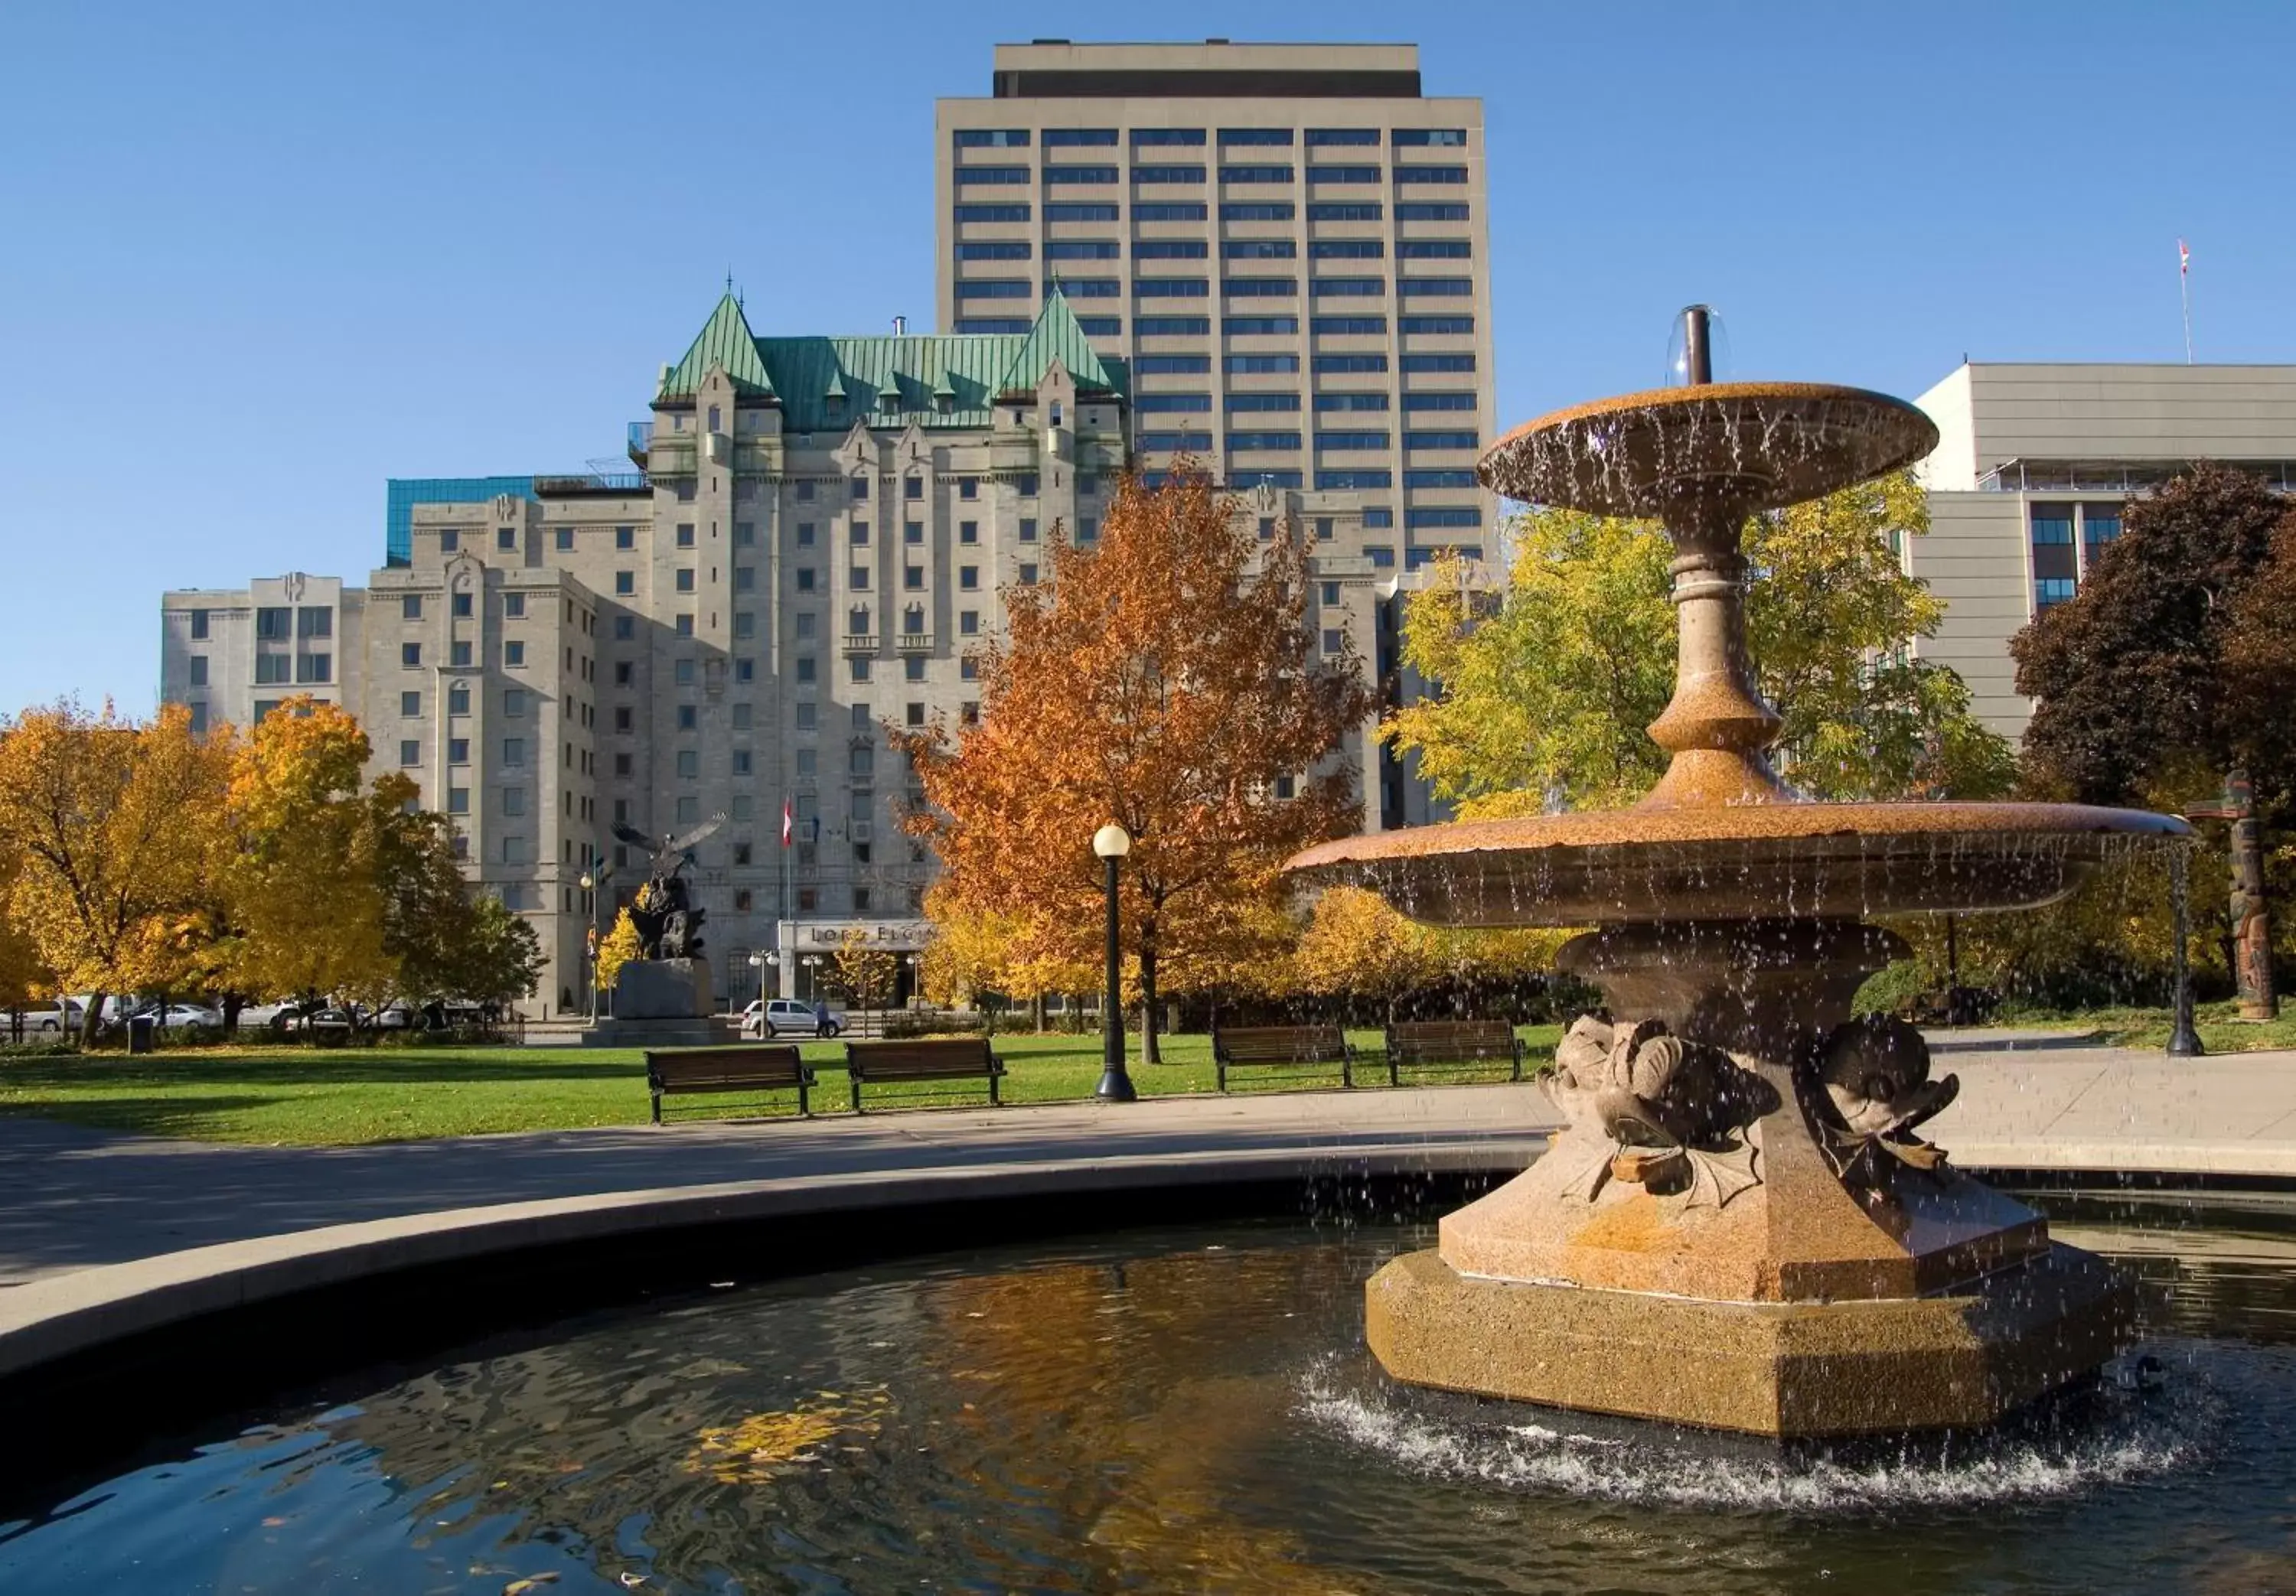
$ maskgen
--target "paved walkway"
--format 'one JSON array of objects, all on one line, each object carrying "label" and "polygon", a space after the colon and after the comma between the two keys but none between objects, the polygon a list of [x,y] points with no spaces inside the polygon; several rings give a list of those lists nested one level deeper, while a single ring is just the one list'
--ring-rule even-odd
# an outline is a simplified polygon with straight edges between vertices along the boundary
[{"label": "paved walkway", "polygon": [[[861,1118],[543,1133],[338,1149],[260,1149],[114,1135],[35,1120],[0,1119],[0,1374],[205,1312],[379,1270],[681,1224],[825,1215],[887,1204],[931,1204],[992,1194],[1079,1199],[1095,1190],[1158,1188],[1216,1180],[1296,1180],[1311,1174],[1516,1167],[1538,1155],[1556,1116],[1534,1085],[1496,1085],[1155,1100],[1121,1108],[1088,1104],[887,1114]],[[1961,1076],[1961,1099],[1932,1125],[1937,1138],[1965,1168],[2195,1174],[2296,1178],[2296,1051],[2172,1061],[2158,1054],[2087,1046],[2029,1045],[2004,1036],[1999,1051],[1941,1052],[1938,1067]]]},{"label": "paved walkway", "polygon": [[[898,1113],[805,1122],[702,1124],[496,1135],[338,1149],[270,1149],[123,1136],[36,1119],[0,1119],[0,1287],[185,1248],[425,1212],[609,1193],[884,1171],[930,1171],[1077,1158],[1118,1160],[1255,1153],[1345,1166],[1497,1165],[1534,1157],[1558,1118],[1535,1086],[1488,1085],[1150,1100],[1121,1108],[1088,1104]],[[1962,1097],[1931,1128],[1964,1168],[2136,1170],[2296,1177],[2296,1052],[2227,1055],[2189,1060],[2094,1046],[2016,1047],[2009,1051],[1940,1052],[1937,1068],[1960,1075]]]},{"label": "paved walkway", "polygon": [[607,1193],[879,1172],[948,1170],[1082,1158],[1114,1162],[1188,1156],[1282,1155],[1309,1167],[1490,1166],[1534,1158],[1560,1118],[1533,1084],[1152,1099],[1120,1107],[1091,1103],[886,1113],[801,1121],[710,1123],[488,1135],[347,1148],[266,1148],[131,1137],[32,1119],[0,1119],[0,1286],[180,1249],[418,1213]]}]

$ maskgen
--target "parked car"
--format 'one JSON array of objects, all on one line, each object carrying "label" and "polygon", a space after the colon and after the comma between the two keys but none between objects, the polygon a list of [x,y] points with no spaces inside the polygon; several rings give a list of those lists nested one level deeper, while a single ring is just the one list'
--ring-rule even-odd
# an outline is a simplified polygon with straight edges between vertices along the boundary
[{"label": "parked car", "polygon": [[138,1010],[130,1018],[151,1018],[163,1029],[208,1030],[220,1031],[223,1026],[222,1014],[217,1011],[206,1005],[187,1003],[168,1003],[163,1013],[159,1004],[153,1003]]},{"label": "parked car", "polygon": [[[798,1000],[783,999],[754,1000],[742,1011],[742,1033],[746,1035],[777,1036],[785,1035],[812,1036],[822,1034],[813,1005]],[[831,1006],[825,1035],[836,1037],[846,1027],[846,1014],[842,1009]]]},{"label": "parked car", "polygon": [[300,1005],[291,1003],[270,1003],[243,1006],[239,1011],[237,1021],[242,1028],[266,1027],[285,1030],[290,1020],[300,1013]]},{"label": "parked car", "polygon": [[[26,1005],[17,1011],[22,1029],[28,1035],[40,1034],[56,1035],[67,1030],[76,1031],[79,1023],[78,1008],[67,1003],[50,1002]],[[0,1025],[11,1023],[0,1017]]]},{"label": "parked car", "polygon": [[377,1029],[422,1029],[428,1024],[424,1015],[404,1000],[394,1000],[375,1011],[367,1021]]}]

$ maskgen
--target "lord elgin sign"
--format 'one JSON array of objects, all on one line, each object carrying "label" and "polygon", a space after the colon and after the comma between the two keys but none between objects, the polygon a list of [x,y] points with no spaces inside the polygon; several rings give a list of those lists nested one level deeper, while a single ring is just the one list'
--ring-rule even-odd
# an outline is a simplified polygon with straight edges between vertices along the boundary
[{"label": "lord elgin sign", "polygon": [[922,949],[932,937],[930,923],[922,921],[896,922],[805,922],[791,925],[788,945],[803,949],[833,949],[844,945],[849,937],[857,937],[865,945],[900,950]]}]

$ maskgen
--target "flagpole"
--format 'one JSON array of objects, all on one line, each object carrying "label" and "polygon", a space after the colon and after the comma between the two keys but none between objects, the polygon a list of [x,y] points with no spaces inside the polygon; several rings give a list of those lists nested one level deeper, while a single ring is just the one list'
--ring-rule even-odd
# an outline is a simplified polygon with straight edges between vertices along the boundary
[{"label": "flagpole", "polygon": [[2180,293],[2183,314],[2183,323],[2188,365],[2194,364],[2189,293],[2189,250],[2183,240],[2178,239]]}]

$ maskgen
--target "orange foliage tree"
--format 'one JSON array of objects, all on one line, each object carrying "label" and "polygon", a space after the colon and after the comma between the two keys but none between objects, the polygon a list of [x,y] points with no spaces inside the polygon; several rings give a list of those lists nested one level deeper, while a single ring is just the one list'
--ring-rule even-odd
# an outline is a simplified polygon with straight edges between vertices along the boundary
[{"label": "orange foliage tree", "polygon": [[947,873],[936,902],[950,913],[994,914],[1025,929],[1019,940],[1034,955],[1091,968],[1102,929],[1102,872],[1089,839],[1110,819],[1132,833],[1119,913],[1148,1021],[1142,1028],[1143,1058],[1156,1060],[1154,1019],[1160,990],[1214,988],[1279,951],[1289,924],[1273,910],[1280,863],[1300,847],[1355,828],[1359,815],[1352,772],[1332,757],[1367,723],[1374,708],[1353,651],[1319,656],[1307,620],[1308,549],[1292,528],[1261,544],[1236,505],[1196,469],[1185,466],[1156,489],[1127,479],[1104,520],[1096,550],[1076,548],[1054,530],[1049,585],[1006,588],[1007,635],[976,655],[982,693],[978,724],[890,733],[916,767],[927,804],[905,823],[934,845]]}]

